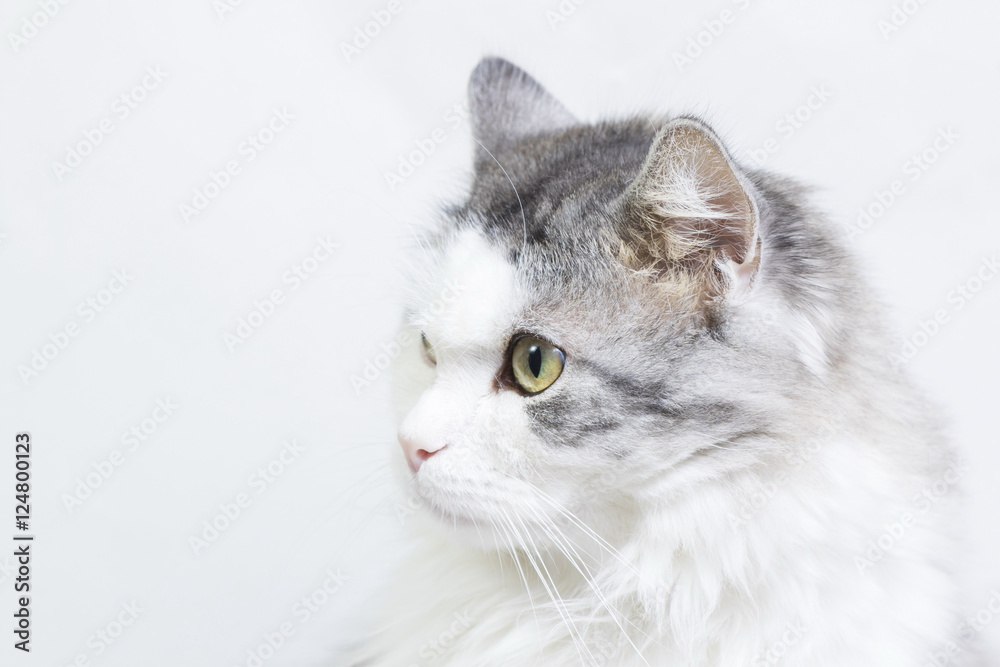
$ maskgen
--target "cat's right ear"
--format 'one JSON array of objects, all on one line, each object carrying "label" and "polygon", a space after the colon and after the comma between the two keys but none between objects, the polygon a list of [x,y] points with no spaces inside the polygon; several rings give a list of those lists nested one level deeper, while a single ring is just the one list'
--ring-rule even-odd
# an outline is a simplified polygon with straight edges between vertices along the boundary
[{"label": "cat's right ear", "polygon": [[659,282],[668,283],[705,305],[747,292],[756,277],[760,265],[759,197],[753,185],[734,162],[718,136],[702,121],[691,118],[678,118],[666,124],[656,135],[639,174],[625,193],[626,223],[621,235],[621,251],[626,264]]},{"label": "cat's right ear", "polygon": [[495,156],[525,138],[570,127],[578,122],[573,115],[532,77],[509,61],[495,57],[486,57],[478,64],[471,75],[468,91],[473,136],[476,141],[476,167],[484,161],[492,162]]}]

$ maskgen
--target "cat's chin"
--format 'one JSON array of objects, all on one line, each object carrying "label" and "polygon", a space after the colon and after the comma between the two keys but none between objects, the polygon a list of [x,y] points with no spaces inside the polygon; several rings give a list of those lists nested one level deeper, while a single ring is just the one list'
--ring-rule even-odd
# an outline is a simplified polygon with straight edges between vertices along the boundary
[{"label": "cat's chin", "polygon": [[[500,551],[507,552],[515,550],[517,537],[503,528],[504,520],[487,516],[475,516],[465,512],[455,512],[436,503],[424,500],[421,514],[426,527],[439,538],[449,543],[463,546],[475,550],[489,552]],[[538,540],[537,535],[542,532],[536,527],[532,526],[533,543]],[[530,529],[522,523],[523,519],[517,522],[523,532]],[[535,546],[542,547],[548,546],[540,543]],[[488,512],[488,509],[482,508],[482,512]],[[507,508],[508,513],[513,510]]]},{"label": "cat's chin", "polygon": [[507,541],[497,531],[488,520],[480,520],[463,515],[455,514],[442,509],[430,503],[426,503],[425,519],[439,536],[451,542],[484,551],[505,550],[509,548]]},{"label": "cat's chin", "polygon": [[[587,534],[577,532],[571,524],[546,522],[545,527],[523,517],[510,517],[512,507],[505,510],[505,518],[472,517],[467,514],[456,514],[435,504],[425,501],[420,513],[427,532],[448,543],[483,552],[500,552],[509,553],[529,549],[533,552],[546,552],[556,547],[548,535],[550,531],[557,531],[562,541],[571,543],[581,554],[595,543]],[[511,527],[510,521],[517,526],[516,530]]]}]

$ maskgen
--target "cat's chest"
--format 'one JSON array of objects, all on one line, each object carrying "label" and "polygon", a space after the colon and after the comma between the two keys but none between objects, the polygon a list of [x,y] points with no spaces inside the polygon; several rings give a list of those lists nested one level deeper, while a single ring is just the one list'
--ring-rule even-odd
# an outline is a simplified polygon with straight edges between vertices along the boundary
[{"label": "cat's chest", "polygon": [[[387,656],[374,667],[424,666],[445,667],[576,667],[580,665],[628,667],[649,664],[649,646],[641,659],[632,640],[622,632],[622,624],[636,630],[633,622],[624,618],[601,618],[607,612],[591,599],[585,599],[566,581],[550,583],[548,588],[533,580],[527,587],[516,567],[500,567],[494,562],[473,566],[467,563],[454,565],[450,578],[434,581],[428,578],[409,581],[412,592],[405,597],[407,609],[400,608],[397,617],[407,619],[386,642]],[[674,664],[660,659],[656,664],[668,666]]]}]

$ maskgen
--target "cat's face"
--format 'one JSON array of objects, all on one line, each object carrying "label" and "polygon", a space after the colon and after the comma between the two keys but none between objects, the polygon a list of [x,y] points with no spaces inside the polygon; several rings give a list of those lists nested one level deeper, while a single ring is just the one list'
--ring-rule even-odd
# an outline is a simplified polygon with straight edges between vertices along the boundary
[{"label": "cat's face", "polygon": [[406,324],[409,342],[397,361],[397,408],[400,420],[399,435],[418,495],[448,524],[480,530],[489,542],[492,529],[529,531],[537,542],[548,522],[566,523],[566,510],[593,524],[601,512],[630,499],[626,489],[634,489],[691,456],[699,447],[733,435],[710,421],[698,424],[699,438],[688,434],[701,409],[728,410],[722,398],[699,397],[699,405],[685,405],[685,386],[698,379],[684,374],[698,365],[697,331],[687,332],[643,309],[639,293],[629,305],[626,290],[614,289],[616,299],[595,284],[583,295],[579,286],[549,286],[539,291],[487,237],[472,228],[450,234],[436,274],[426,280]]},{"label": "cat's face", "polygon": [[[610,528],[648,495],[669,493],[753,463],[758,452],[740,442],[757,439],[780,399],[758,388],[771,372],[743,343],[738,324],[755,306],[735,307],[735,293],[749,290],[760,260],[757,199],[709,129],[691,120],[673,121],[657,133],[642,123],[580,127],[524,73],[496,60],[478,68],[472,83],[473,116],[480,145],[471,197],[422,243],[404,326],[408,335],[395,370],[399,438],[416,492],[443,524],[493,544],[545,543],[579,521]],[[526,121],[511,125],[518,112]]]}]

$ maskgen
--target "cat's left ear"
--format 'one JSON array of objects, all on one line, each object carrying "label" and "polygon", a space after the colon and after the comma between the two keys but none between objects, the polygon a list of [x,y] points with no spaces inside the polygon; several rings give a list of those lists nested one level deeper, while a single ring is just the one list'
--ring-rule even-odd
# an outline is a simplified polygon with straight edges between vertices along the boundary
[{"label": "cat's left ear", "polygon": [[733,160],[717,135],[703,122],[690,118],[680,118],[670,122],[657,133],[638,176],[624,194],[630,222],[623,239],[629,263],[658,277],[668,274],[693,286],[707,302],[747,292],[757,273],[760,262],[760,219],[756,189]]},{"label": "cat's left ear", "polygon": [[479,142],[476,147],[476,165],[485,160],[492,162],[491,153],[495,156],[507,148],[526,138],[567,128],[578,123],[569,111],[534,79],[509,61],[495,57],[487,57],[480,62],[471,75],[468,90],[473,136]]}]

